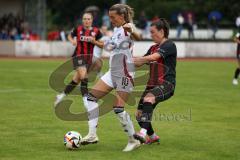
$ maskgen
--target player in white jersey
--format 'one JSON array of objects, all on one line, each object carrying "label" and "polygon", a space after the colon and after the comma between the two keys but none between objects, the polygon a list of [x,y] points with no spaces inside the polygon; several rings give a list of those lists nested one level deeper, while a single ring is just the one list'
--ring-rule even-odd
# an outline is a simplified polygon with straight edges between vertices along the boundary
[{"label": "player in white jersey", "polygon": [[84,105],[88,111],[88,117],[89,131],[88,135],[84,137],[81,143],[83,144],[98,143],[98,138],[96,133],[98,121],[98,113],[99,113],[97,100],[102,98],[114,89],[116,89],[116,99],[113,105],[113,109],[117,116],[124,130],[127,134],[129,138],[127,145],[123,151],[130,151],[140,146],[140,142],[133,137],[134,133],[135,133],[134,129],[133,124],[128,113],[124,109],[125,102],[126,102],[129,95],[133,88],[133,82],[134,70],[132,60],[132,53],[133,39],[137,40],[141,39],[139,34],[135,32],[131,23],[133,15],[133,10],[128,5],[122,4],[115,4],[110,8],[109,12],[109,16],[112,24],[115,28],[114,29],[113,35],[109,41],[105,42],[104,46],[106,50],[111,50],[110,63],[110,67],[108,72],[94,85],[87,98]]},{"label": "player in white jersey", "polygon": [[[89,70],[92,71],[96,72],[98,77],[101,78],[103,74],[101,70],[103,65],[102,55],[103,51],[103,48],[97,47],[99,46],[94,46],[93,53],[93,57],[92,61],[93,61],[91,66]],[[101,33],[102,33],[102,37],[101,37],[100,41],[105,42],[109,41],[111,36],[109,33],[107,26],[103,25],[100,29]]]}]

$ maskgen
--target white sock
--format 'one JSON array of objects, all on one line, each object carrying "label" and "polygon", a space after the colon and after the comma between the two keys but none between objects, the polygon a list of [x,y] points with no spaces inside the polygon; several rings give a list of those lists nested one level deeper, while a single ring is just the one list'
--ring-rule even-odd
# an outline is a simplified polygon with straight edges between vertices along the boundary
[{"label": "white sock", "polygon": [[122,112],[117,114],[119,120],[125,132],[126,132],[130,139],[134,139],[133,136],[133,135],[135,132],[134,127],[129,115],[126,111],[124,111]]},{"label": "white sock", "polygon": [[98,122],[99,112],[98,103],[97,103],[93,101],[89,101],[88,102],[87,97],[83,97],[84,101],[85,101],[84,104],[84,105],[88,112],[88,119],[89,133],[87,134],[92,135],[94,135],[95,137],[97,130],[97,126]]},{"label": "white sock", "polygon": [[60,95],[58,96],[64,97],[67,95],[63,92],[57,95]]},{"label": "white sock", "polygon": [[147,133],[147,130],[143,128],[141,128],[140,133],[145,137]]},{"label": "white sock", "polygon": [[83,96],[82,98],[83,98],[84,107],[87,109],[88,104],[87,100],[87,96]]}]

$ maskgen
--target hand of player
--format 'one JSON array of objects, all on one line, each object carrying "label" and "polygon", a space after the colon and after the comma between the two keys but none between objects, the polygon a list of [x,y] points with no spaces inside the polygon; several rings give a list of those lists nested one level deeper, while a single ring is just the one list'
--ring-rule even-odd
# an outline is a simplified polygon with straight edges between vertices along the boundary
[{"label": "hand of player", "polygon": [[131,23],[127,23],[122,26],[124,30],[130,33],[134,32],[133,31],[133,27]]},{"label": "hand of player", "polygon": [[136,57],[134,57],[133,60],[135,66],[138,67],[142,66],[144,63],[141,59],[142,58]]},{"label": "hand of player", "polygon": [[96,37],[88,37],[88,41],[94,44],[95,44],[96,39],[94,38]]}]

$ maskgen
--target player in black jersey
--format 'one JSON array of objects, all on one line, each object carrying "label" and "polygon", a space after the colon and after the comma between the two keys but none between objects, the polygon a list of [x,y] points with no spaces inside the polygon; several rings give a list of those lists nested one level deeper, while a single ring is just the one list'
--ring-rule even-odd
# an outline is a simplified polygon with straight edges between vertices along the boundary
[{"label": "player in black jersey", "polygon": [[240,30],[236,35],[234,39],[234,40],[237,44],[237,50],[236,55],[237,59],[238,67],[235,71],[233,82],[233,85],[238,85],[238,80],[240,72]]},{"label": "player in black jersey", "polygon": [[162,102],[170,98],[174,93],[176,82],[176,66],[177,50],[175,45],[172,41],[168,39],[169,30],[169,26],[168,22],[164,19],[160,19],[159,21],[152,23],[150,28],[151,36],[153,40],[156,44],[150,47],[148,51],[143,57],[139,57],[134,59],[135,66],[141,66],[145,64],[150,64],[150,77],[147,84],[146,88],[140,100],[136,114],[136,118],[141,128],[140,132],[136,133],[134,137],[139,140],[143,143],[150,143],[159,142],[159,137],[154,132],[151,122],[152,115],[155,108],[159,102]]},{"label": "player in black jersey", "polygon": [[[68,35],[68,39],[76,48],[72,56],[73,66],[74,70],[75,68],[75,73],[72,80],[65,88],[63,92],[56,96],[56,100],[54,104],[56,105],[63,100],[64,97],[68,94],[81,82],[81,88],[80,86],[81,93],[83,97],[88,94],[88,90],[87,83],[88,85],[88,80],[87,76],[88,70],[92,62],[93,53],[93,49],[95,45],[102,47],[104,42],[98,41],[102,36],[102,35],[99,29],[95,27],[92,27],[93,19],[93,15],[89,12],[87,12],[83,14],[82,19],[82,25],[80,25],[72,30],[71,34]],[[83,98],[83,99],[85,103],[85,98]]]}]

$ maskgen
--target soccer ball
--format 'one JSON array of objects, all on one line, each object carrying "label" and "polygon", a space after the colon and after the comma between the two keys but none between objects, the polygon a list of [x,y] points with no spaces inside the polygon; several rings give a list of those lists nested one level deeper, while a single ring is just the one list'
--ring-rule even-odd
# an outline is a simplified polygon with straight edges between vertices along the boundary
[{"label": "soccer ball", "polygon": [[66,133],[64,137],[64,146],[65,144],[66,148],[71,149],[75,149],[79,148],[81,143],[80,142],[82,138],[81,134],[75,131],[70,131]]}]

